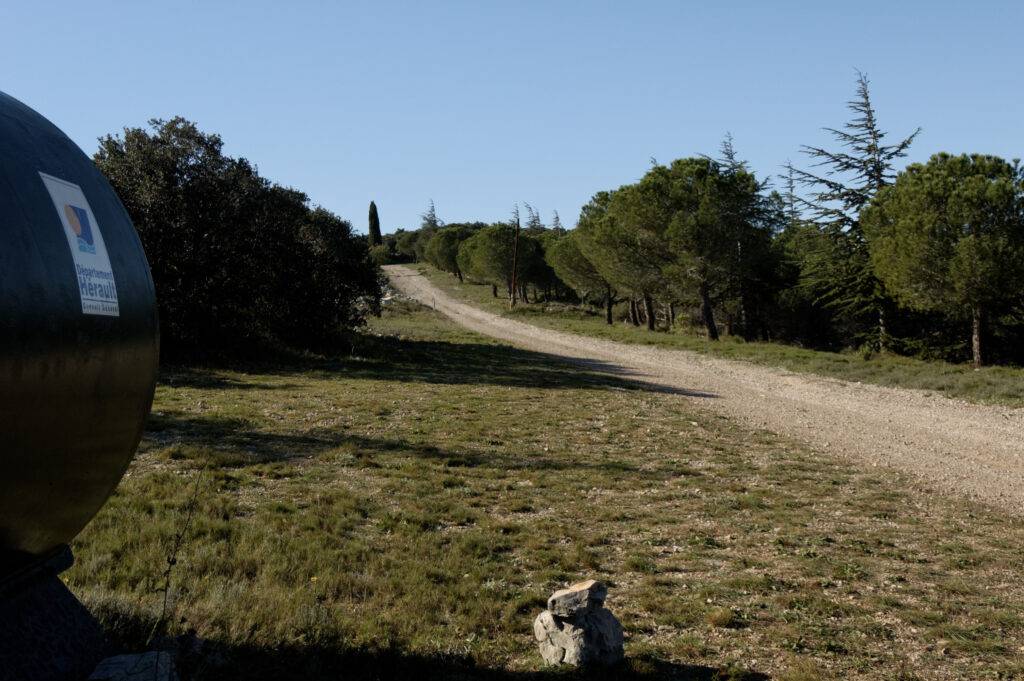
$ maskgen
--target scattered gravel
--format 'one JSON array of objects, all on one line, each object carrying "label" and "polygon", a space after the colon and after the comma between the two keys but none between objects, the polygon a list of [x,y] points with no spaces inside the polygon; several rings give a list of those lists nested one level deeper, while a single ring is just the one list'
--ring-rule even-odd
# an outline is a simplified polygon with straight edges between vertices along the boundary
[{"label": "scattered gravel", "polygon": [[977,405],[919,391],[855,383],[711,357],[685,351],[639,346],[544,329],[497,315],[457,301],[409,267],[391,266],[385,268],[394,286],[408,296],[428,305],[469,329],[527,349],[564,357],[587,366],[671,389],[703,406],[754,428],[761,428],[809,443],[814,447],[871,465],[889,467],[911,473],[928,486],[991,503],[1017,514],[1024,514],[1024,409]]}]

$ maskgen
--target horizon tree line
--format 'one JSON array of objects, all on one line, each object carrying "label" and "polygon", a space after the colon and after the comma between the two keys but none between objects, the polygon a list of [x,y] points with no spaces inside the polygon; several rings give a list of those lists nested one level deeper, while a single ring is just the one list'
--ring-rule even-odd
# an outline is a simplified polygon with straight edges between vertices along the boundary
[{"label": "horizon tree line", "polygon": [[419,229],[385,236],[389,258],[426,261],[462,280],[490,285],[496,297],[500,288],[510,300],[539,301],[581,302],[601,307],[607,324],[618,318],[650,330],[676,328],[679,310],[713,342],[724,333],[750,340],[779,340],[821,349],[857,348],[934,358],[969,359],[978,367],[994,356],[1003,361],[1024,361],[1020,342],[1024,325],[1024,179],[1021,163],[981,154],[938,154],[898,171],[895,162],[905,157],[921,128],[891,144],[880,127],[865,74],[858,72],[850,119],[842,128],[827,128],[837,148],[802,146],[810,171],[786,162],[781,193],[740,159],[728,134],[715,158],[700,156],[653,164],[638,182],[597,192],[582,209],[575,230],[564,230],[556,213],[549,228],[529,203],[517,249],[515,245],[516,206],[512,221],[491,224],[468,222],[443,225],[432,201]]}]

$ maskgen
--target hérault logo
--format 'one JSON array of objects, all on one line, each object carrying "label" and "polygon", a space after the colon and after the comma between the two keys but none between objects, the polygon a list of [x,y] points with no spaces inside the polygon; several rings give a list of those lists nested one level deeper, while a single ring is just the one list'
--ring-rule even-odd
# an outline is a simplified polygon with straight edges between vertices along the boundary
[{"label": "h\u00e9rault logo", "polygon": [[92,254],[96,253],[93,233],[87,211],[80,207],[69,204],[65,204],[64,209],[68,222],[77,237],[77,244],[80,251]]}]

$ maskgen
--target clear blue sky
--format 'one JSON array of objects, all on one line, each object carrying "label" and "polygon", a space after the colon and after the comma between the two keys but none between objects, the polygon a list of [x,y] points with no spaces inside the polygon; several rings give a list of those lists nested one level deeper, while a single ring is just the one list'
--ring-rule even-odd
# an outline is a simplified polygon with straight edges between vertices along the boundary
[{"label": "clear blue sky", "polygon": [[921,160],[938,150],[1024,156],[1024,2],[1000,2],[504,2],[114,2],[88,1],[0,4],[0,89],[41,111],[91,154],[98,136],[157,117],[184,116],[223,136],[228,153],[247,157],[270,179],[297,188],[365,231],[369,200],[378,202],[384,230],[415,226],[431,197],[444,221],[505,219],[514,201],[530,201],[547,221],[555,208],[570,226],[594,191],[633,181],[647,169],[651,156],[663,162],[686,155],[715,152],[726,130],[758,173],[775,175],[787,158],[800,163],[799,145],[825,143],[821,127],[845,122],[856,67],[869,74],[882,126],[895,135],[924,127],[909,160]]}]

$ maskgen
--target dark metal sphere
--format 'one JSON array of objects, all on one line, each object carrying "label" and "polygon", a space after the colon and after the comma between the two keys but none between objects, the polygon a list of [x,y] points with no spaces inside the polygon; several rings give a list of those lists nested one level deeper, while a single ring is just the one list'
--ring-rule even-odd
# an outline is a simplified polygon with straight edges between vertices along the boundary
[{"label": "dark metal sphere", "polygon": [[0,92],[0,577],[23,564],[46,557],[78,534],[114,491],[137,447],[153,396],[158,362],[158,322],[153,282],[140,240],[118,196],[92,162],[61,130],[20,102]]}]

